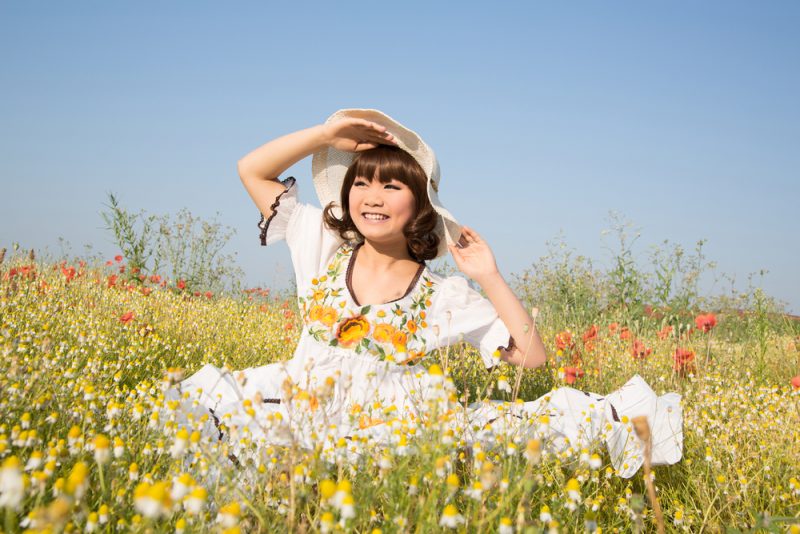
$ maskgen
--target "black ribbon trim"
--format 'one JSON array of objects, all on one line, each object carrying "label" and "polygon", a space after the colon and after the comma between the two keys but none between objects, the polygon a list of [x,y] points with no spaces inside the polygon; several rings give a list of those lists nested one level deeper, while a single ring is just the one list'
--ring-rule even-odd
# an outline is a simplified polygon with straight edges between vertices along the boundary
[{"label": "black ribbon trim", "polygon": [[290,176],[280,182],[287,188],[277,196],[274,202],[270,207],[272,212],[269,218],[265,218],[263,214],[261,214],[261,218],[257,226],[261,229],[260,236],[260,241],[262,246],[266,246],[267,231],[270,223],[277,214],[277,209],[280,203],[281,198],[285,195],[296,182],[295,178]]}]

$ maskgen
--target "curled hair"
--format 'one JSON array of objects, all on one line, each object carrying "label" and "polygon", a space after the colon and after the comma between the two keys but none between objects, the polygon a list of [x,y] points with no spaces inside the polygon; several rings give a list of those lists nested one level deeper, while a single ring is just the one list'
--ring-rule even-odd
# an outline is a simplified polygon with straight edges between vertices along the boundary
[{"label": "curled hair", "polygon": [[436,231],[439,216],[431,204],[427,192],[427,176],[417,161],[408,153],[398,147],[386,145],[380,145],[375,148],[358,153],[346,172],[340,194],[341,219],[334,216],[332,211],[335,205],[333,201],[324,207],[323,218],[326,225],[338,233],[344,241],[363,241],[364,238],[357,229],[350,215],[349,198],[350,191],[356,178],[361,177],[371,181],[377,177],[381,183],[388,183],[392,180],[399,181],[409,187],[415,199],[415,215],[402,229],[407,241],[408,253],[417,261],[433,259],[437,256],[440,238]]}]

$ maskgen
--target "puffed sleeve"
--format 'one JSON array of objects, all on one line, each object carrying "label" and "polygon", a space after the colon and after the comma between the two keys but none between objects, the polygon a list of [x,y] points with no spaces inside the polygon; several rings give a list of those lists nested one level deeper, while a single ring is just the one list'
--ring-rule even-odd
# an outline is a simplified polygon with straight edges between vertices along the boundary
[{"label": "puffed sleeve", "polygon": [[461,341],[466,341],[478,349],[486,368],[492,367],[499,362],[493,356],[498,349],[512,350],[513,340],[507,328],[500,318],[491,302],[469,286],[466,280],[459,276],[452,276],[442,280],[436,296],[435,315],[439,333],[439,346],[444,346]]},{"label": "puffed sleeve", "polygon": [[296,278],[298,291],[309,286],[312,279],[325,269],[331,258],[343,241],[337,233],[327,228],[323,222],[322,210],[314,206],[299,202],[297,196],[297,185],[294,176],[281,181],[287,188],[277,196],[271,207],[274,213],[267,219],[262,215],[259,224],[261,245],[270,245],[284,238],[289,247]]}]

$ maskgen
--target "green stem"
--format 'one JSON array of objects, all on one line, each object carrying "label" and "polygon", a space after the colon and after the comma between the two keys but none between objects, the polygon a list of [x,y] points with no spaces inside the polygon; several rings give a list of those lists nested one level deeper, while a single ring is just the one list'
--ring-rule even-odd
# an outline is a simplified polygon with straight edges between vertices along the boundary
[{"label": "green stem", "polygon": [[5,531],[9,533],[16,531],[15,526],[16,520],[14,510],[10,507],[5,507]]},{"label": "green stem", "polygon": [[101,489],[104,501],[107,497],[106,492],[106,488],[103,471],[103,467],[101,463],[97,461]]}]

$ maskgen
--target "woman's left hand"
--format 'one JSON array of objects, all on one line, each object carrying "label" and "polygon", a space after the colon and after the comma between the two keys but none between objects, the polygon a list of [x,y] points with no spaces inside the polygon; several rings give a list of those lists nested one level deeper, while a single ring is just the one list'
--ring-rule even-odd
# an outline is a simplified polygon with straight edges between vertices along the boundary
[{"label": "woman's left hand", "polygon": [[464,225],[458,246],[450,244],[449,248],[459,270],[480,284],[482,279],[497,273],[498,271],[494,256],[488,244],[472,229],[465,226]]}]

